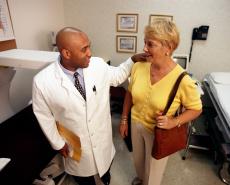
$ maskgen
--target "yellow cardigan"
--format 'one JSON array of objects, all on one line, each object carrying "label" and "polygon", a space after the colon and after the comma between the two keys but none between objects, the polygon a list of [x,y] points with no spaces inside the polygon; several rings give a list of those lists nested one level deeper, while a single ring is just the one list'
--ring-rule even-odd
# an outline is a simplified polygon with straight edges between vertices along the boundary
[{"label": "yellow cardigan", "polygon": [[[150,131],[152,131],[155,125],[155,117],[157,112],[163,111],[165,107],[170,93],[173,86],[175,82],[178,77],[184,70],[181,66],[177,64],[175,68],[155,84],[151,85],[150,76],[150,67],[151,63],[144,63],[136,62],[132,69],[130,83],[128,89],[132,96],[133,104],[131,112],[133,120],[141,123]],[[174,100],[167,114],[169,116],[174,115],[181,103],[186,109],[197,110],[201,110],[202,106],[200,95],[194,82],[190,76],[186,75],[181,82]]]}]

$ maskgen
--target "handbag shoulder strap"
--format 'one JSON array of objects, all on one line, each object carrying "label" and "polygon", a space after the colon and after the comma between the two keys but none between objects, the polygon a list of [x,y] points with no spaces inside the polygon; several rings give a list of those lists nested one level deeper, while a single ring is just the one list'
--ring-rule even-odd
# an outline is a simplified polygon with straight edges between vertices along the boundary
[{"label": "handbag shoulder strap", "polygon": [[181,73],[177,79],[170,93],[167,104],[164,110],[162,115],[166,115],[166,114],[172,103],[174,99],[176,94],[181,81],[186,74],[187,76],[187,72],[185,71]]}]

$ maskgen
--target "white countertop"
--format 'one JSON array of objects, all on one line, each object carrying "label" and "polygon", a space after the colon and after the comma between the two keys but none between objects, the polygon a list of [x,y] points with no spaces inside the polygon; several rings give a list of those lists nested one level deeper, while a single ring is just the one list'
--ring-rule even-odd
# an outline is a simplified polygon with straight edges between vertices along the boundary
[{"label": "white countertop", "polygon": [[10,159],[8,158],[0,158],[0,172],[10,161]]},{"label": "white countertop", "polygon": [[0,52],[0,66],[16,67],[20,68],[33,69],[41,69],[53,62],[57,61],[57,60],[59,56],[59,52],[45,51],[32,50],[16,49],[10,49],[12,50],[8,50]]}]

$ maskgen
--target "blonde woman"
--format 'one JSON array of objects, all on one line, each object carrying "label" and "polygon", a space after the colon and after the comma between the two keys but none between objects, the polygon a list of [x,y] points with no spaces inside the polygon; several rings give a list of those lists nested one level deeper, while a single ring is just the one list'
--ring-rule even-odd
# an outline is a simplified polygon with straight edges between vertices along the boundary
[{"label": "blonde woman", "polygon": [[[162,116],[161,114],[165,107],[168,99],[169,94],[177,78],[185,70],[172,60],[171,56],[179,43],[179,33],[177,27],[173,22],[161,19],[160,19],[153,22],[150,26],[145,27],[144,50],[147,61],[146,63],[140,63],[138,62],[133,66],[131,74],[131,79],[125,99],[123,107],[123,111],[120,124],[120,133],[122,137],[126,137],[128,133],[127,117],[131,109],[131,130],[133,150],[134,165],[135,165],[137,176],[132,183],[134,185],[160,185],[164,170],[167,163],[168,157],[158,160],[151,157],[151,152],[154,135],[154,129],[156,126],[164,129],[170,129],[194,119],[199,116],[202,110],[202,106],[199,94],[193,80],[187,75],[182,80],[174,100],[166,116]],[[181,104],[187,109],[180,115],[176,117],[172,117]]]}]

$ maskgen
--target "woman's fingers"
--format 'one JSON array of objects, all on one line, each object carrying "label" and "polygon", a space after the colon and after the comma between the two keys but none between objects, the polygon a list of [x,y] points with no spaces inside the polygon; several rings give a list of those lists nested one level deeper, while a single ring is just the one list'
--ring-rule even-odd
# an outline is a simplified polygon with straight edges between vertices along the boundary
[{"label": "woman's fingers", "polygon": [[123,139],[124,138],[127,136],[128,136],[128,125],[126,124],[120,124],[120,133]]},{"label": "woman's fingers", "polygon": [[129,136],[128,135],[128,129],[126,129],[125,132],[125,137]]},{"label": "woman's fingers", "polygon": [[167,122],[168,121],[168,117],[166,116],[157,116],[156,119],[157,122]]}]

